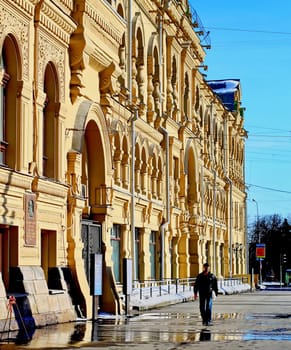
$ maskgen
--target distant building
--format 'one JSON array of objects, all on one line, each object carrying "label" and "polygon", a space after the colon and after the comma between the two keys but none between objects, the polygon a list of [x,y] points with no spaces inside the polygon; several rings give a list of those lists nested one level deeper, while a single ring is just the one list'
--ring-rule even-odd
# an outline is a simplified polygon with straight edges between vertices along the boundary
[{"label": "distant building", "polygon": [[[204,74],[207,37],[196,13],[186,0],[158,1],[57,0],[53,1],[8,0],[1,3],[0,38],[0,211],[0,297],[5,301],[7,293],[15,294],[23,308],[30,308],[37,325],[68,321],[82,315],[92,317],[92,299],[90,295],[92,254],[103,254],[101,309],[110,312],[121,312],[119,296],[124,279],[122,265],[124,258],[133,259],[132,276],[134,281],[195,277],[206,260],[219,278],[246,274],[246,197],[244,171],[246,135],[239,80],[207,81]],[[6,302],[1,303],[1,314],[5,315]]]}]

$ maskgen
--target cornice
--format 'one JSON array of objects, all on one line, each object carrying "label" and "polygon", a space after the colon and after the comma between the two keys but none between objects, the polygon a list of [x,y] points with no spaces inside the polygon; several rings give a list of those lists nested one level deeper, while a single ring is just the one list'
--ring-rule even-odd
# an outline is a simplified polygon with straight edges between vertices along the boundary
[{"label": "cornice", "polygon": [[[125,23],[117,14],[111,7],[103,6],[103,9],[108,12],[108,16],[102,16],[102,13],[97,8],[97,4],[93,4],[89,2],[86,2],[85,7],[85,14],[94,22],[108,35],[120,46],[122,42],[122,37],[123,33],[118,29],[118,25],[124,28],[126,27]],[[111,22],[108,21],[110,18]],[[98,4],[100,7],[100,2]]]},{"label": "cornice", "polygon": [[51,1],[44,2],[41,8],[40,19],[40,24],[44,27],[50,32],[57,36],[63,43],[69,44],[70,36],[77,26],[76,24],[72,19],[72,18],[64,14],[64,12]]},{"label": "cornice", "polygon": [[32,180],[31,176],[16,172],[4,167],[0,167],[0,183],[1,185],[5,184],[5,186],[11,188],[11,187],[20,188],[24,190],[30,189],[31,184]]},{"label": "cornice", "polygon": [[193,48],[194,49],[198,59],[202,62],[204,60],[205,56],[206,55],[204,50],[201,45],[200,40],[197,34],[191,25],[189,20],[184,12],[183,8],[179,5],[177,6],[171,5],[167,11],[167,15],[168,15],[170,19],[169,24],[170,27],[173,23],[175,25],[177,30],[180,31],[182,36],[185,36],[185,40],[191,40],[191,44]]},{"label": "cornice", "polygon": [[153,0],[136,0],[136,4],[137,3],[139,8],[142,10],[143,14],[143,16],[146,16],[154,27],[156,27],[157,26],[156,21],[156,17],[158,13],[157,11],[157,7],[154,3]]},{"label": "cornice", "polygon": [[[13,7],[19,7],[22,11],[28,15],[29,15],[29,17],[33,16],[34,10],[34,2],[36,1],[28,0],[13,0]],[[11,1],[6,1],[4,0],[3,3],[5,3],[5,2],[11,6]]]},{"label": "cornice", "polygon": [[74,3],[73,5],[73,0],[59,0],[58,2],[60,7],[66,14],[70,16],[72,11],[73,11]]},{"label": "cornice", "polygon": [[67,197],[68,191],[68,185],[64,184],[65,183],[60,183],[44,178],[36,178],[34,179],[32,188],[34,192],[44,194],[50,195],[65,199]]}]

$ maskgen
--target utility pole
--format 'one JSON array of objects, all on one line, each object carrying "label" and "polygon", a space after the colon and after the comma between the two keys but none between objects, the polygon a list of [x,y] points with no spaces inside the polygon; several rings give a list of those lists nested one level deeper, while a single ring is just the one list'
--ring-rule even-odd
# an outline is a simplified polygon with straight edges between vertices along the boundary
[{"label": "utility pole", "polygon": [[[254,201],[256,205],[257,215],[256,221],[256,225],[258,232],[258,242],[260,245],[261,241],[261,233],[259,227],[259,213],[258,202],[254,199],[252,199],[253,203]],[[259,258],[259,283],[261,286],[262,282],[262,260],[263,259]]]}]

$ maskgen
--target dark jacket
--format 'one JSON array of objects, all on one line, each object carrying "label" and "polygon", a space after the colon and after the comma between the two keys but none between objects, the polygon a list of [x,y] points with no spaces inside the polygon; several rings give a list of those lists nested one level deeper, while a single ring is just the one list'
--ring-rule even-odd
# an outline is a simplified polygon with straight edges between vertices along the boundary
[{"label": "dark jacket", "polygon": [[198,294],[196,293],[199,292],[199,295],[207,296],[211,296],[212,295],[212,291],[214,291],[217,296],[218,292],[218,289],[217,280],[215,275],[209,272],[206,275],[203,271],[202,273],[199,273],[196,279],[194,286],[194,294]]}]

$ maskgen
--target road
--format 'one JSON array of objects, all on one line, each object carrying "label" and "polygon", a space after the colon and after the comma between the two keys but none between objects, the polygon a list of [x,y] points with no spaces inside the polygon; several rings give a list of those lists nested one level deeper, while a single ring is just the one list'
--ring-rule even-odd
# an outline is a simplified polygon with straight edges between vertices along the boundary
[{"label": "road", "polygon": [[128,349],[151,350],[181,350],[196,349],[221,350],[250,349],[255,350],[259,349],[270,350],[291,348],[291,292],[282,290],[270,291],[266,290],[242,294],[220,296],[214,301],[213,310],[213,326],[207,328],[201,324],[198,301],[178,304],[141,313],[133,317],[116,320],[104,319],[94,323],[90,322],[76,323],[54,326],[36,330],[31,341],[23,347],[13,344],[0,345],[0,349],[54,349],[61,348],[72,349],[81,348],[85,350],[93,349],[120,350]]}]

